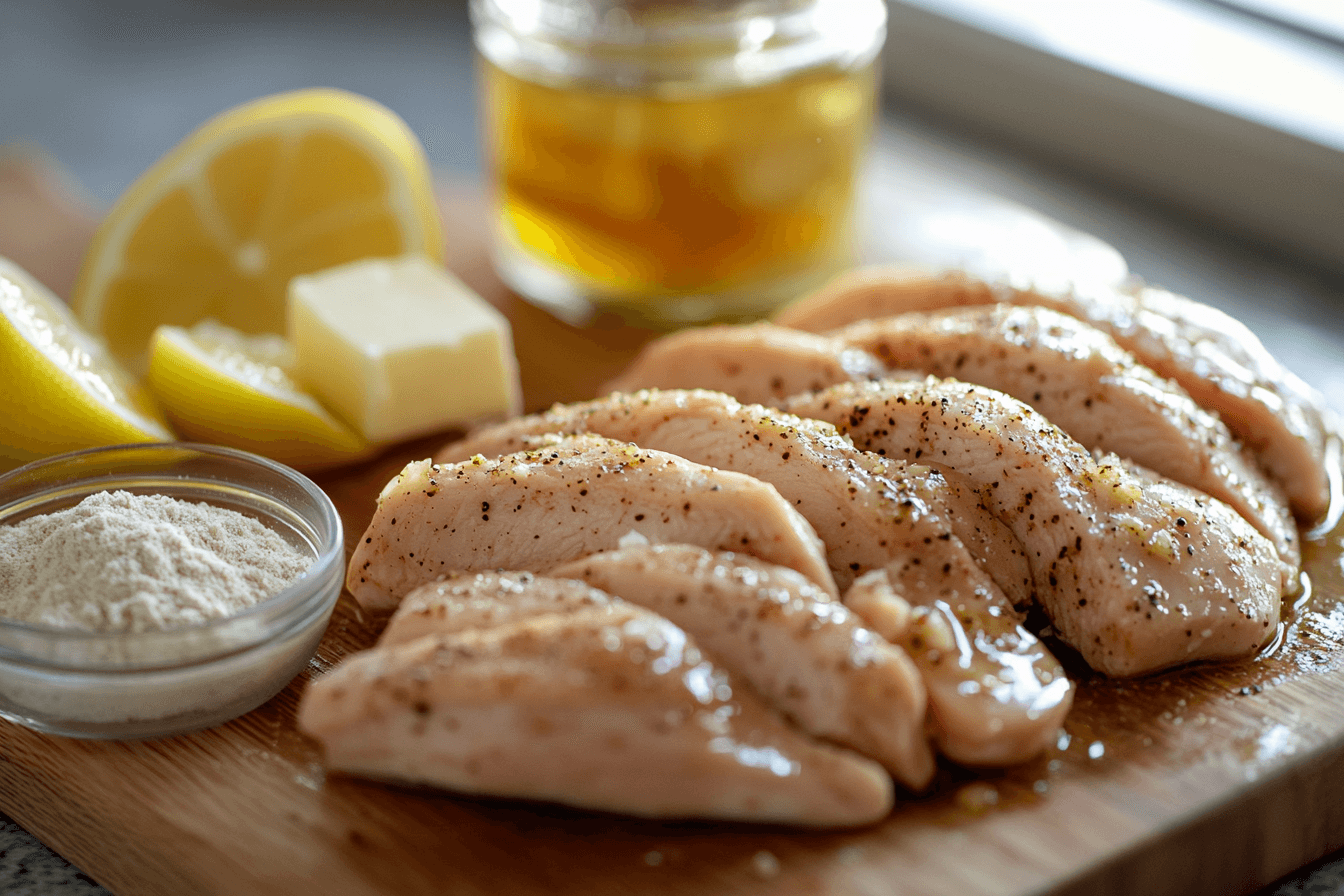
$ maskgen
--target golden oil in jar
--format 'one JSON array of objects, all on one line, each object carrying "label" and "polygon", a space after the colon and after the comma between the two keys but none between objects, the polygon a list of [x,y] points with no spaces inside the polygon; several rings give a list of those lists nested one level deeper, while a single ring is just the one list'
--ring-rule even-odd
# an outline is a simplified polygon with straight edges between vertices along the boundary
[{"label": "golden oil in jar", "polygon": [[869,134],[876,93],[875,56],[884,36],[885,11],[880,0],[552,0],[478,0],[472,5],[481,57],[483,116],[495,201],[496,265],[504,279],[526,296],[573,319],[597,308],[613,308],[628,318],[659,325],[758,316],[812,287],[852,261],[852,220],[855,186]]}]

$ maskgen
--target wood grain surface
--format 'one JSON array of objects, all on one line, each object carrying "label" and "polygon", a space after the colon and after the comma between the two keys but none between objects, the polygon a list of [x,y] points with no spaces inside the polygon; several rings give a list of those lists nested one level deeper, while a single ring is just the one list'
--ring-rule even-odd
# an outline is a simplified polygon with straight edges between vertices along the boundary
[{"label": "wood grain surface", "polygon": [[[933,793],[904,803],[885,823],[852,833],[801,833],[779,828],[700,823],[663,824],[528,803],[481,799],[395,788],[324,773],[319,748],[294,730],[295,710],[307,681],[373,641],[382,620],[365,618],[345,594],[316,656],[305,672],[272,701],[232,723],[188,736],[149,742],[95,742],[55,738],[0,722],[0,809],[117,893],[527,894],[1060,893],[1228,894],[1248,892],[1344,843],[1344,576],[1341,528],[1307,544],[1310,594],[1285,625],[1279,647],[1252,662],[1182,671],[1135,682],[1111,682],[1080,672],[1079,698],[1055,749],[1027,766],[985,776],[943,766]],[[528,408],[590,396],[653,335],[604,318],[581,329],[565,325],[507,293],[491,273],[483,250],[481,201],[474,191],[447,189],[442,197],[450,238],[450,265],[513,321]],[[362,534],[381,486],[410,459],[425,457],[444,441],[442,436],[399,447],[374,461],[318,479],[342,512],[348,547]]]}]

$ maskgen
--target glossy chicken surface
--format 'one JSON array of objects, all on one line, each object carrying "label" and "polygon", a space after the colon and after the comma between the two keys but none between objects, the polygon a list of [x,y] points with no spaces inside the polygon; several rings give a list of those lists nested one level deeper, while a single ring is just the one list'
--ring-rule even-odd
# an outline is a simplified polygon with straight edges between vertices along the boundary
[{"label": "glossy chicken surface", "polygon": [[[943,478],[926,467],[913,469],[856,449],[830,425],[763,406],[744,404],[725,394],[703,390],[647,390],[631,394],[619,393],[592,401],[556,406],[546,412],[480,428],[435,454],[440,463],[461,462],[475,455],[490,457],[523,450],[552,435],[593,434],[677,455],[700,464],[745,474],[770,484],[814,526],[825,543],[836,584],[843,590],[858,572],[884,563],[897,554],[927,554],[939,561],[965,549],[957,540],[943,537],[950,533],[999,530],[999,523],[979,506],[978,495],[946,488]],[[1012,566],[1012,559],[995,555],[994,564]],[[1001,531],[1000,544],[1011,537]],[[1011,557],[1011,546],[1000,550]]]},{"label": "glossy chicken surface", "polygon": [[1289,574],[1271,544],[1227,505],[1182,485],[1134,472],[1115,457],[1096,458],[1030,407],[1004,394],[961,382],[932,380],[916,383],[847,384],[795,399],[787,406],[800,413],[834,422],[860,446],[896,457],[910,457],[953,469],[977,482],[989,505],[1012,528],[1027,549],[1039,598],[1057,633],[1095,669],[1116,676],[1138,675],[1196,660],[1246,656],[1273,636]]},{"label": "glossy chicken surface", "polygon": [[1113,453],[1230,504],[1274,543],[1285,563],[1295,568],[1301,565],[1296,526],[1282,489],[1268,478],[1218,417],[1200,408],[1180,386],[1155,374],[1100,329],[1074,318],[1043,307],[996,305],[911,314],[859,322],[836,332],[836,338],[874,353],[888,365],[987,386],[1024,401],[1087,448]]},{"label": "glossy chicken surface", "polygon": [[924,731],[927,694],[911,657],[863,626],[861,619],[796,572],[743,556],[713,552],[687,545],[653,545],[602,552],[555,568],[550,576],[577,579],[653,611],[683,628],[730,672],[748,681],[767,701],[806,732],[853,749],[882,763],[898,781],[915,790],[925,787],[934,773],[934,757]]},{"label": "glossy chicken surface", "polygon": [[869,270],[849,274],[762,324],[687,329],[653,341],[603,396],[477,429],[389,481],[347,568],[347,586],[364,608],[394,612],[376,646],[315,681],[301,706],[301,727],[323,743],[329,766],[349,774],[659,818],[720,818],[834,828],[870,824],[932,782],[938,761],[993,768],[1029,761],[1055,743],[1076,690],[1048,645],[1066,645],[1097,672],[1122,678],[1255,654],[1274,636],[1286,596],[1300,588],[1300,523],[1319,518],[1328,502],[1324,411],[1241,324],[1210,308],[1154,289],[1060,295],[960,276]]}]

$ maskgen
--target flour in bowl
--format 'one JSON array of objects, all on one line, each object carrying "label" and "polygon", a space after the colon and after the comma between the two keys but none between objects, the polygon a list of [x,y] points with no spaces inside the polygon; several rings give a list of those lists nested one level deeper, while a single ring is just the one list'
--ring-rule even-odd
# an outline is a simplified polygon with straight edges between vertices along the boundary
[{"label": "flour in bowl", "polygon": [[165,496],[105,491],[91,495],[69,509],[32,517],[0,529],[0,615],[15,621],[100,632],[137,632],[176,629],[235,614],[284,589],[313,564],[313,558],[255,519],[229,509]]}]

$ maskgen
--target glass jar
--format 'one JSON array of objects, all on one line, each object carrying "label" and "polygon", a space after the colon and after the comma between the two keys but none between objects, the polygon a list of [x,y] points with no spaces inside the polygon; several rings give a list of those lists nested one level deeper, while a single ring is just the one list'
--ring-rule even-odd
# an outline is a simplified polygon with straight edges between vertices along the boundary
[{"label": "glass jar", "polygon": [[630,321],[658,326],[759,317],[853,263],[854,190],[874,115],[878,53],[886,34],[884,0],[472,0],[471,9],[480,59],[484,134],[493,200],[496,268],[512,289],[574,322],[599,309],[613,309]]}]

